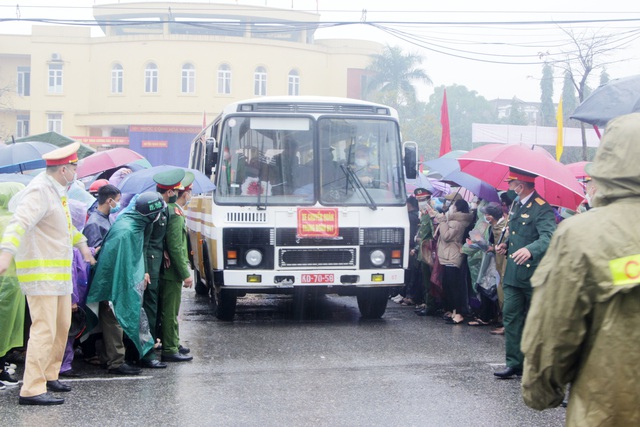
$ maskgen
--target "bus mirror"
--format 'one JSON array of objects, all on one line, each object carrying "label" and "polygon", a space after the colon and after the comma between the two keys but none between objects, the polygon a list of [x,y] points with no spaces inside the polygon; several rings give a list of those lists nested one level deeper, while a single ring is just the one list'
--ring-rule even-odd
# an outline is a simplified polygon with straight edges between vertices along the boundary
[{"label": "bus mirror", "polygon": [[206,140],[205,153],[205,157],[204,170],[206,176],[210,177],[213,169],[217,163],[218,159],[218,153],[216,149],[216,142],[214,138],[209,138]]},{"label": "bus mirror", "polygon": [[404,157],[405,175],[407,179],[415,179],[417,176],[417,143],[412,141],[404,142]]}]

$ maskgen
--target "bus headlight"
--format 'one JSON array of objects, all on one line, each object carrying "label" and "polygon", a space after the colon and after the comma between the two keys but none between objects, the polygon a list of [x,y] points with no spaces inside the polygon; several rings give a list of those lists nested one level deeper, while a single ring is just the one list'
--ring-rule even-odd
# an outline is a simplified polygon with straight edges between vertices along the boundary
[{"label": "bus headlight", "polygon": [[245,255],[245,260],[248,265],[252,267],[255,267],[261,264],[262,260],[262,254],[259,250],[254,249],[248,250]]},{"label": "bus headlight", "polygon": [[375,250],[371,252],[370,257],[371,264],[377,267],[379,267],[383,265],[385,261],[386,257],[383,251],[379,250]]}]

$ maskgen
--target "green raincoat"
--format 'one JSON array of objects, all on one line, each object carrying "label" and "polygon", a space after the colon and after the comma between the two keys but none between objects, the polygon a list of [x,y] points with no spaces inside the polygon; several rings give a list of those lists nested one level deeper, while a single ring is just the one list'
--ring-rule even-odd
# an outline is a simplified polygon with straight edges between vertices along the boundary
[{"label": "green raincoat", "polygon": [[638,168],[640,157],[640,113],[616,118],[608,124],[593,164],[592,177],[597,187],[593,209],[563,221],[554,236],[547,252],[532,278],[533,297],[524,332],[522,346],[525,357],[522,391],[526,404],[536,410],[558,406],[563,400],[567,384],[571,385],[566,421],[568,426],[640,426],[640,223],[635,216],[640,210],[640,174]]},{"label": "green raincoat", "polygon": [[146,354],[153,346],[153,340],[151,336],[148,319],[142,307],[142,297],[144,290],[145,263],[143,250],[145,230],[151,223],[153,219],[140,215],[135,209],[123,213],[113,225],[105,237],[104,242],[99,252],[86,303],[96,316],[98,311],[96,302],[105,301],[111,301],[113,305],[115,316],[126,334],[133,342],[141,355]]},{"label": "green raincoat", "polygon": [[[21,290],[16,274],[15,262],[12,262],[7,271],[0,278],[0,356],[6,355],[9,350],[16,347],[22,347],[24,338],[25,298]],[[20,183],[5,182],[0,184],[0,237],[3,233],[10,220],[12,215],[8,210],[8,205],[11,198],[26,186]]]}]

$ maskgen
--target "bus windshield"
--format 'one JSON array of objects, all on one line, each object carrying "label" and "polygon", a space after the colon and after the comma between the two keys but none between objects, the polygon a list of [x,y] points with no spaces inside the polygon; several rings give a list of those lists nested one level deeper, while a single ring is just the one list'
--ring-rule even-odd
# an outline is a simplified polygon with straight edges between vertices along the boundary
[{"label": "bus windshield", "polygon": [[324,205],[364,205],[374,209],[380,205],[394,205],[403,204],[405,198],[398,127],[396,121],[374,118],[321,117],[316,120],[312,117],[229,116],[222,125],[220,145],[220,159],[216,175],[216,202],[223,204],[250,205],[312,205],[319,202]]}]

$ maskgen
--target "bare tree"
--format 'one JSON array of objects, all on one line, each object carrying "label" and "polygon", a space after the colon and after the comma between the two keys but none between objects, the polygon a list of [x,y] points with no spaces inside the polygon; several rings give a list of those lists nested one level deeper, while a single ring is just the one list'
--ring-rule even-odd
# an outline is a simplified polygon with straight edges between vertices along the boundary
[{"label": "bare tree", "polygon": [[[591,92],[587,82],[592,72],[599,69],[605,69],[606,66],[619,61],[609,61],[607,60],[613,52],[623,47],[625,43],[621,41],[614,36],[609,34],[601,34],[597,32],[590,32],[576,33],[570,29],[561,28],[564,33],[569,37],[572,48],[570,51],[564,51],[565,59],[555,63],[556,66],[562,69],[575,88],[578,94],[579,101],[582,102]],[[585,124],[580,122],[582,138],[582,159],[586,161],[588,152],[587,148],[586,137]]]}]

